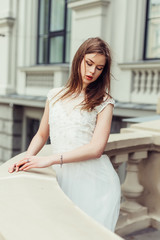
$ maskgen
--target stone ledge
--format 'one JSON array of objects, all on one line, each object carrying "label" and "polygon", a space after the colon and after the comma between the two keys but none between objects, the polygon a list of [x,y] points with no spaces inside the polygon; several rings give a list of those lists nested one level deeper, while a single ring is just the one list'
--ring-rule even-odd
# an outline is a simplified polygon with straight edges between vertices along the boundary
[{"label": "stone ledge", "polygon": [[45,106],[46,97],[36,96],[31,96],[15,94],[11,94],[4,96],[0,95],[0,103],[9,104],[11,106],[15,105],[24,106],[36,107],[40,108],[44,108]]},{"label": "stone ledge", "polygon": [[14,25],[15,19],[11,17],[6,17],[4,18],[0,18],[0,28],[5,27],[10,27],[10,28]]},{"label": "stone ledge", "polygon": [[160,120],[155,120],[153,121],[147,122],[135,124],[131,125],[131,128],[134,128],[142,130],[150,131],[155,132],[160,134]]},{"label": "stone ledge", "polygon": [[[55,177],[55,173],[52,168],[40,169],[33,170],[26,172],[8,173],[8,168],[9,166],[23,157],[24,153],[17,156],[4,164],[0,168],[0,196],[1,194],[0,203],[0,230],[5,239],[6,240],[22,240],[24,233],[26,239],[35,240],[35,239],[42,240],[58,239],[65,240],[70,240],[74,239],[79,240],[95,240],[99,239],[104,240],[122,240],[122,238],[106,229],[84,213],[63,193],[58,184]],[[41,152],[41,155],[46,155],[51,146],[45,146]],[[27,225],[27,231],[25,230]],[[18,228],[18,231],[14,230]]]},{"label": "stone ledge", "polygon": [[68,3],[68,7],[73,9],[76,10],[80,10],[93,7],[103,6],[107,6],[110,2],[110,0],[81,0],[77,1],[73,0],[75,1],[71,1]]},{"label": "stone ledge", "polygon": [[52,73],[58,71],[58,72],[61,71],[69,71],[69,64],[55,64],[53,65],[38,65],[27,67],[19,67],[19,70],[23,72],[30,73]]},{"label": "stone ledge", "polygon": [[133,148],[137,146],[141,146],[148,145],[152,143],[152,135],[148,133],[143,132],[143,133],[134,132],[130,131],[132,132],[130,133],[112,134],[110,135],[109,140],[105,149],[105,152],[109,151],[114,149],[114,150],[132,147]]},{"label": "stone ledge", "polygon": [[5,239],[0,232],[0,240],[5,240]]},{"label": "stone ledge", "polygon": [[159,69],[160,61],[160,60],[155,60],[151,61],[142,61],[127,63],[119,63],[119,67],[123,70],[127,70],[142,69],[146,69],[146,70],[150,68]]}]

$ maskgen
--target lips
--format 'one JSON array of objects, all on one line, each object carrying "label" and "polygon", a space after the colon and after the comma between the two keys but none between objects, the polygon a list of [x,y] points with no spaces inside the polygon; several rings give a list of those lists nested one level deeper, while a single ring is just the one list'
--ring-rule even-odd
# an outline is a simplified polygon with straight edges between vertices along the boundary
[{"label": "lips", "polygon": [[94,78],[92,76],[88,75],[86,75],[86,79],[88,80],[92,80]]}]

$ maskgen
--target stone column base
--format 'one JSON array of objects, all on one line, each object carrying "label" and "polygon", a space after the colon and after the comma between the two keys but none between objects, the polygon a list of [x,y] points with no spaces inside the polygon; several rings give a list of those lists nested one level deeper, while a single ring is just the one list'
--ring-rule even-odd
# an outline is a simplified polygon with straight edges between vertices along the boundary
[{"label": "stone column base", "polygon": [[121,211],[120,215],[116,229],[116,233],[121,236],[123,236],[134,232],[137,231],[141,230],[150,226],[151,226],[151,219],[148,215],[147,212],[147,208],[142,206],[140,210],[136,212],[132,212],[128,213],[124,211]]}]

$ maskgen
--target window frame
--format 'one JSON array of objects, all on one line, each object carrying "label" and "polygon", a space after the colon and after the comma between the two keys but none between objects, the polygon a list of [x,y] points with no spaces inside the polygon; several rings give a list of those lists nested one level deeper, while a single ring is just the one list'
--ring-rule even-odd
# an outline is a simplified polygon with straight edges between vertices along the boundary
[{"label": "window frame", "polygon": [[[39,50],[40,44],[39,45],[40,40],[40,36],[44,36],[44,34],[42,35],[38,32],[40,32],[40,8],[41,0],[38,0],[38,19],[37,36],[37,50],[36,63],[39,65],[46,65],[55,64],[53,65],[61,64],[65,64],[70,62],[66,61],[66,43],[67,23],[67,8],[68,2],[67,0],[63,0],[65,1],[64,12],[64,26],[63,30],[54,31],[50,31],[51,13],[51,1],[53,0],[49,0],[48,9],[49,7],[48,24],[48,30],[47,37],[48,35],[47,48],[47,61],[42,63],[39,61],[40,49]],[[57,37],[59,36],[63,37],[63,47],[62,52],[63,56],[62,57],[62,61],[60,62],[53,62],[55,63],[50,62],[50,51],[51,45],[50,47],[51,38],[56,37]]]},{"label": "window frame", "polygon": [[146,58],[147,52],[147,40],[149,39],[147,39],[149,31],[149,25],[148,27],[149,19],[150,19],[149,16],[149,12],[150,0],[147,0],[146,9],[145,25],[145,29],[144,40],[143,57],[143,60],[149,60],[147,61],[152,60],[160,60],[160,57],[155,58],[147,57]]}]

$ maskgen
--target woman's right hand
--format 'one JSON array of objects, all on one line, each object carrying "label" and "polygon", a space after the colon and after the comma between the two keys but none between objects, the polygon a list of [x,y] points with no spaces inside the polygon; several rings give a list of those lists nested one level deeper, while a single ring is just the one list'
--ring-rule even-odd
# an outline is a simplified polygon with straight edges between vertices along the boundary
[{"label": "woman's right hand", "polygon": [[[8,172],[10,173],[14,173],[12,172],[16,171],[16,164],[18,163],[16,163],[12,164],[8,169]],[[29,158],[31,156],[27,154],[27,155],[24,156],[24,160],[26,158]]]}]

